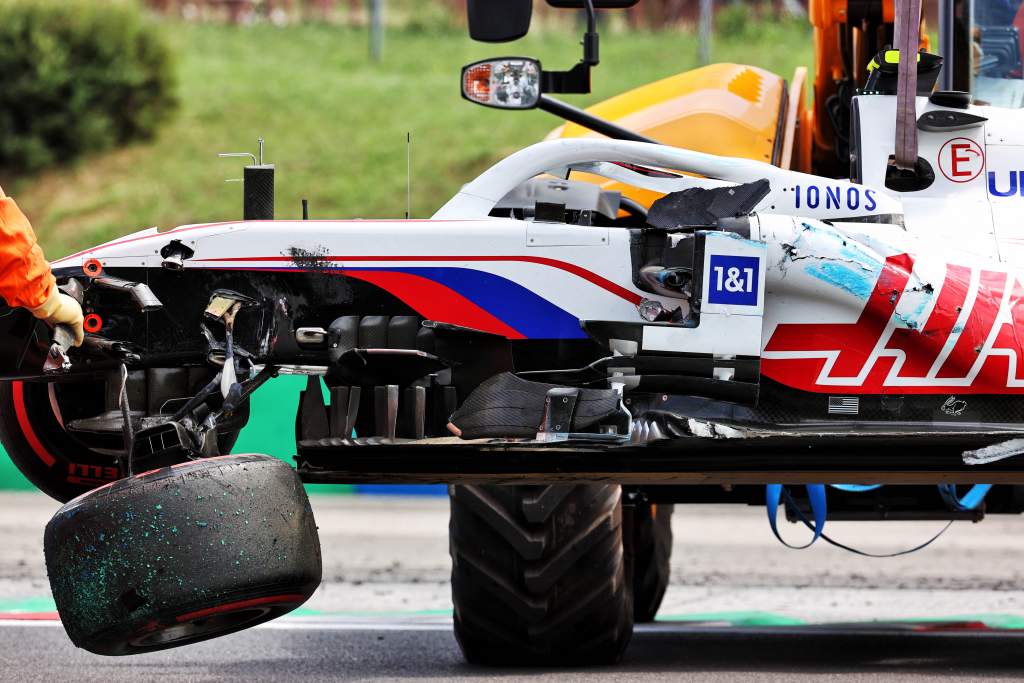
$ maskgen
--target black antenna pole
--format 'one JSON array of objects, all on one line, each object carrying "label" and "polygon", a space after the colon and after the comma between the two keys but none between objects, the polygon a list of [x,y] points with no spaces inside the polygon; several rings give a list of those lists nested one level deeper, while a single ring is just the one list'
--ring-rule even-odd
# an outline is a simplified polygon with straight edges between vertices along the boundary
[{"label": "black antenna pole", "polygon": [[409,220],[411,217],[411,132],[407,132],[407,205],[405,217]]}]

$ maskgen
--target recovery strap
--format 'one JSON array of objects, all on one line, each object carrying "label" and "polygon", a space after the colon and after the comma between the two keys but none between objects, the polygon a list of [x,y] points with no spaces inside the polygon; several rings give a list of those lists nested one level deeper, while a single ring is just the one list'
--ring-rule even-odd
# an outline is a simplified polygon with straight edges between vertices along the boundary
[{"label": "recovery strap", "polygon": [[[861,556],[876,558],[898,557],[918,551],[928,546],[944,534],[954,522],[952,520],[925,542],[908,549],[892,553],[880,554],[870,553],[846,545],[831,538],[823,532],[827,516],[826,489],[825,485],[806,485],[807,493],[814,522],[809,521],[797,505],[788,490],[782,484],[768,484],[766,488],[766,508],[771,530],[779,542],[792,549],[805,549],[812,545],[820,538],[831,545]],[[781,500],[813,534],[811,540],[803,545],[794,545],[787,542],[780,535],[777,524],[778,508]],[[937,488],[950,509],[961,511],[976,509],[993,486],[989,484],[973,485],[962,498],[957,496],[955,485],[943,484]],[[849,491],[865,491],[880,488],[877,486],[837,485],[834,487]]]},{"label": "recovery strap", "polygon": [[824,485],[807,485],[806,488],[814,522],[813,526],[808,525],[813,533],[812,539],[806,544],[799,546],[792,545],[784,540],[779,533],[777,525],[777,516],[779,504],[785,495],[787,503],[792,504],[791,498],[782,484],[768,484],[766,488],[766,507],[770,526],[773,533],[780,543],[792,549],[802,549],[810,547],[822,536],[827,516],[826,496]]},{"label": "recovery strap", "polygon": [[917,78],[917,61],[910,55],[917,55],[920,43],[921,0],[895,0],[895,15],[894,38],[900,56],[898,67],[895,155],[896,168],[903,170],[914,170],[918,156],[917,121],[916,112]]}]

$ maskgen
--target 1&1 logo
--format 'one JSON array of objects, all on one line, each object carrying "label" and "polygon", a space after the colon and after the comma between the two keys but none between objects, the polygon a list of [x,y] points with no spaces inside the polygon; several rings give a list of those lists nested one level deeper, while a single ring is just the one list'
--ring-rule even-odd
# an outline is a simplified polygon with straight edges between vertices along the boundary
[{"label": "1&1 logo", "polygon": [[758,302],[758,293],[760,259],[756,257],[721,255],[710,255],[709,269],[708,303],[749,306],[756,306]]}]

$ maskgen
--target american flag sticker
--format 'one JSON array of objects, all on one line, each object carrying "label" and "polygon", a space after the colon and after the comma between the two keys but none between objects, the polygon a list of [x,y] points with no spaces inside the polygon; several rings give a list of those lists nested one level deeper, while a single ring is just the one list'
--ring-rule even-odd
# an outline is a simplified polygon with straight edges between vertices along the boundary
[{"label": "american flag sticker", "polygon": [[855,415],[859,414],[859,397],[841,397],[843,396],[836,397],[830,396],[828,399],[828,414],[851,415]]}]

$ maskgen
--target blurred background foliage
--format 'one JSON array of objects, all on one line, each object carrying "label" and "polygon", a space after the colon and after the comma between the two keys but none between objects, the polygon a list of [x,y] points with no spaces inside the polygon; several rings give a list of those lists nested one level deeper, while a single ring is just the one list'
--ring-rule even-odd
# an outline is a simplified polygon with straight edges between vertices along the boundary
[{"label": "blurred background foliage", "polygon": [[58,163],[67,163],[87,153],[101,151],[135,140],[151,138],[175,110],[174,83],[176,73],[161,29],[144,20],[137,5],[125,2],[99,3],[86,0],[0,0],[0,166],[19,171],[31,171]]},{"label": "blurred background foliage", "polygon": [[[59,87],[34,100],[28,116],[41,130],[59,130],[60,152],[42,153],[31,164],[0,163],[0,185],[17,198],[32,219],[50,258],[141,228],[241,218],[241,187],[224,181],[242,175],[238,160],[218,160],[217,151],[254,151],[259,135],[267,139],[267,161],[278,165],[277,207],[280,218],[299,217],[301,198],[309,198],[312,218],[402,216],[405,210],[406,132],[412,132],[412,215],[425,218],[474,175],[513,150],[538,140],[561,121],[545,113],[489,110],[463,101],[459,94],[459,69],[470,61],[509,53],[539,57],[548,68],[568,68],[579,60],[579,15],[549,8],[538,0],[533,32],[523,40],[507,45],[474,44],[464,32],[462,0],[384,0],[386,31],[381,60],[369,59],[366,5],[360,0],[234,0],[118,2],[111,0],[0,0],[0,131],[17,89],[34,87],[52,76],[37,60],[50,54],[32,47],[16,48],[8,37],[14,18],[35,12],[46,18],[31,34],[62,56],[53,58],[68,72],[53,76]],[[636,10],[603,12],[601,65],[593,72],[593,94],[564,98],[581,106],[697,66],[696,0],[642,0]],[[811,63],[810,28],[800,6],[720,4],[711,59],[758,65],[790,78],[796,66]],[[29,145],[27,137],[0,132],[0,148]],[[70,104],[53,100],[77,91]]]}]

